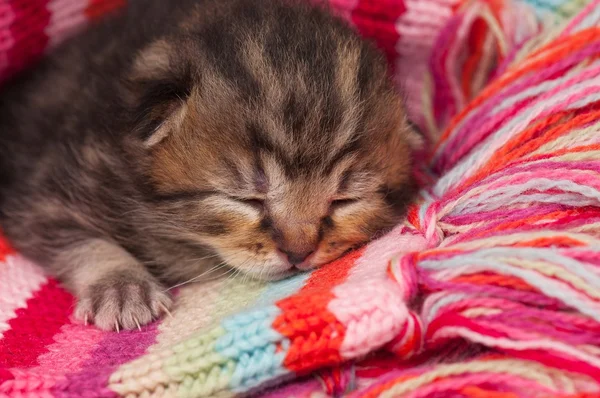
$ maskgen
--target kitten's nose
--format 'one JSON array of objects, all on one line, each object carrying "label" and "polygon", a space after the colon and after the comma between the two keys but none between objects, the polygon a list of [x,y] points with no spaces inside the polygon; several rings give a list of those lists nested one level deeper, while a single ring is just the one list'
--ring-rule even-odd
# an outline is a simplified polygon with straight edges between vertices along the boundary
[{"label": "kitten's nose", "polygon": [[282,253],[283,253],[287,256],[288,260],[292,265],[296,265],[300,264],[314,252],[313,250],[301,252],[297,252],[283,251],[282,249]]}]

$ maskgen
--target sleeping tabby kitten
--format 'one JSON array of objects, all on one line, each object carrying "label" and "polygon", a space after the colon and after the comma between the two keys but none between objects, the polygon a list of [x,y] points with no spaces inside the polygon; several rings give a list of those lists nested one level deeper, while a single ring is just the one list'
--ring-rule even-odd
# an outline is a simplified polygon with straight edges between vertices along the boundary
[{"label": "sleeping tabby kitten", "polygon": [[5,233],[21,253],[44,265],[78,296],[77,315],[104,329],[133,328],[151,321],[170,306],[167,286],[192,279],[222,263],[258,278],[275,279],[325,264],[397,224],[414,189],[410,150],[419,141],[406,122],[401,101],[390,82],[382,56],[341,21],[319,9],[280,0],[131,0],[128,8],[59,48],[34,71],[7,87],[0,98],[0,222]]}]

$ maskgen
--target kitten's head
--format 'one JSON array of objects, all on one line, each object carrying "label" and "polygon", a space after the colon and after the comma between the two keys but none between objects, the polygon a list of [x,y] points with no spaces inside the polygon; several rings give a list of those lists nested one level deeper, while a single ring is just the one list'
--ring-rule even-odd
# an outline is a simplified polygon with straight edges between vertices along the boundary
[{"label": "kitten's head", "polygon": [[136,103],[142,113],[137,129],[147,157],[146,173],[151,183],[156,211],[164,216],[166,230],[210,247],[228,264],[254,276],[272,279],[287,275],[295,268],[304,270],[321,265],[368,241],[398,222],[414,189],[411,173],[411,146],[418,140],[407,124],[401,101],[388,79],[385,62],[378,52],[355,35],[347,26],[320,10],[282,4],[277,1],[239,1],[229,2],[230,6],[191,14],[174,34],[154,42],[140,53],[133,67]]}]

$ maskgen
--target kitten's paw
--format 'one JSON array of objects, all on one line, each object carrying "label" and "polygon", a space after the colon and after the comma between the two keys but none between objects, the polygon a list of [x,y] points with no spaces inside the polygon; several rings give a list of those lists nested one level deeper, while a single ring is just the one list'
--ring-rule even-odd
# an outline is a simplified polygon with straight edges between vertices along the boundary
[{"label": "kitten's paw", "polygon": [[172,301],[168,294],[163,291],[163,287],[159,284],[149,275],[142,275],[126,272],[114,272],[91,284],[79,300],[75,313],[76,317],[87,323],[93,322],[99,329],[110,330],[130,329],[139,328],[157,318],[171,307]]}]

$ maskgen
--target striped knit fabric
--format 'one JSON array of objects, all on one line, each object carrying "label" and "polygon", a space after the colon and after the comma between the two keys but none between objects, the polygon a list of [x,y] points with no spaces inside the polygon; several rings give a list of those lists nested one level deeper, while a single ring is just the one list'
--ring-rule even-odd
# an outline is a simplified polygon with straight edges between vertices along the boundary
[{"label": "striped knit fabric", "polygon": [[[580,38],[579,30],[599,25],[600,5],[593,3],[578,14],[582,2],[485,0],[330,0],[335,9],[363,35],[374,40],[385,53],[406,96],[411,115],[432,143],[439,142],[431,161],[434,172],[418,170],[424,185],[432,184],[404,223],[376,242],[314,272],[275,283],[226,279],[185,287],[177,292],[173,315],[135,332],[105,332],[76,322],[72,316],[74,300],[60,285],[16,252],[0,236],[0,396],[59,397],[176,397],[229,396],[251,392],[270,397],[381,396],[437,397],[455,396],[509,398],[525,396],[590,397],[600,391],[600,331],[598,301],[584,305],[582,294],[568,289],[598,279],[598,273],[578,266],[550,291],[528,276],[527,270],[543,260],[531,257],[520,273],[507,275],[492,267],[460,273],[461,267],[481,261],[485,253],[464,245],[484,235],[498,215],[478,213],[479,220],[467,217],[470,195],[478,192],[477,183],[500,166],[493,164],[479,173],[461,169],[460,159],[474,156],[468,145],[478,121],[488,116],[484,101],[519,74],[519,65],[531,66],[545,41],[560,43],[576,35],[580,44],[600,42],[600,32]],[[121,6],[120,0],[0,0],[0,79],[6,79],[35,62],[43,53],[94,18]],[[600,258],[584,232],[564,238],[561,243],[590,248],[578,254],[563,253],[581,261]],[[510,226],[493,224],[495,234],[484,243],[491,250],[504,244],[497,237]],[[504,96],[506,115],[486,127],[490,131],[514,114],[507,111],[518,101]],[[526,244],[524,234],[512,236],[510,245]],[[462,182],[464,196],[450,196],[457,184]],[[572,128],[589,131],[589,120]],[[545,221],[528,214],[531,226]],[[546,244],[551,237],[541,234],[536,242]],[[491,148],[479,158],[490,160]],[[571,223],[582,222],[574,212]],[[566,74],[579,73],[584,64]],[[559,140],[552,148],[567,146]],[[585,53],[600,56],[600,49]],[[499,348],[494,352],[486,351],[485,346]]]},{"label": "striped knit fabric", "polygon": [[91,21],[122,6],[126,0],[1,0],[0,5],[0,82],[29,66],[63,40]]}]

